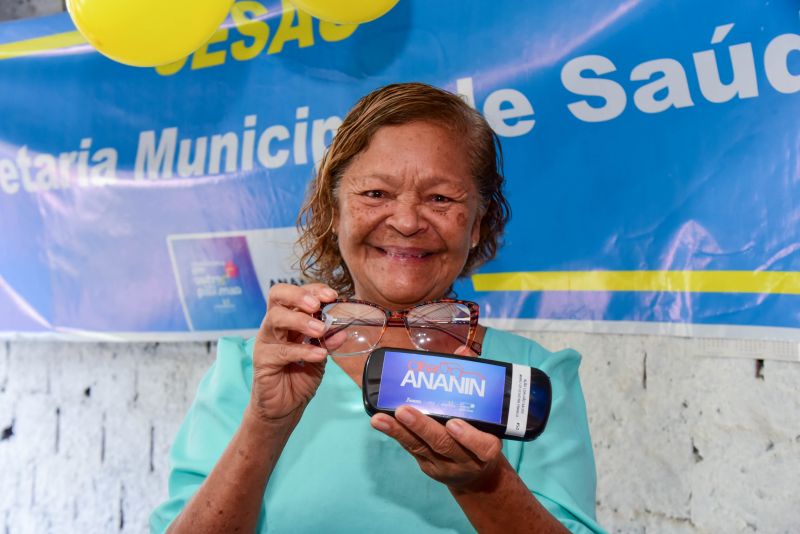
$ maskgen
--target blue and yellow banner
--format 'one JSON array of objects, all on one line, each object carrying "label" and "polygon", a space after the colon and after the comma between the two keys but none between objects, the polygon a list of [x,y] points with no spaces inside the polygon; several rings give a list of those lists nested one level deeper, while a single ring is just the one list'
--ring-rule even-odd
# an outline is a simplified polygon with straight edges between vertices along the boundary
[{"label": "blue and yellow banner", "polygon": [[66,14],[0,24],[0,332],[3,336],[38,335],[103,339],[210,339],[224,332],[252,331],[262,319],[268,287],[280,281],[299,281],[293,263],[294,222],[310,176],[346,112],[359,97],[377,87],[399,81],[423,81],[458,92],[486,117],[502,141],[513,216],[499,257],[456,287],[460,297],[479,301],[484,318],[516,325],[565,324],[649,332],[737,335],[800,340],[800,20],[796,1],[762,3],[611,0],[592,2],[483,2],[403,0],[384,17],[360,26],[323,23],[281,1],[240,0],[208,44],[184,60],[158,68],[131,68],[103,58],[77,33]]}]

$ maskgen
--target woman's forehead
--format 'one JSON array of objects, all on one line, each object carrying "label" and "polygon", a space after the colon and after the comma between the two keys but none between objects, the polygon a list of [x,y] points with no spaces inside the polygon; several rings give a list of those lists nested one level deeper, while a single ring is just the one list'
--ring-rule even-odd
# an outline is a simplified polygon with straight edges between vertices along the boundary
[{"label": "woman's forehead", "polygon": [[437,121],[415,120],[407,123],[383,125],[372,133],[369,145],[380,143],[386,143],[397,144],[405,141],[410,142],[419,141],[428,145],[432,143],[437,145],[446,144],[457,150],[461,148],[460,138],[464,136],[453,126]]},{"label": "woman's forehead", "polygon": [[377,130],[368,144],[353,160],[344,175],[358,181],[371,180],[384,182],[395,185],[411,180],[425,184],[446,182],[454,186],[471,187],[471,173],[469,153],[462,139],[451,129],[437,123],[419,122],[385,126]]}]

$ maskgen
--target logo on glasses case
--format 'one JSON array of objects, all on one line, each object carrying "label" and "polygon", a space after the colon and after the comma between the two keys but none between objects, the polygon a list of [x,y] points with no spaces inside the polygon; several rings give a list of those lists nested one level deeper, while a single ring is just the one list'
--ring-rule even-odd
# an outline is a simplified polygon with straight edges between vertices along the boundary
[{"label": "logo on glasses case", "polygon": [[442,390],[451,393],[455,390],[458,394],[485,396],[486,382],[484,376],[479,373],[467,371],[457,362],[443,361],[437,364],[433,364],[421,360],[408,362],[408,369],[399,386],[404,387],[408,384],[417,389]]}]

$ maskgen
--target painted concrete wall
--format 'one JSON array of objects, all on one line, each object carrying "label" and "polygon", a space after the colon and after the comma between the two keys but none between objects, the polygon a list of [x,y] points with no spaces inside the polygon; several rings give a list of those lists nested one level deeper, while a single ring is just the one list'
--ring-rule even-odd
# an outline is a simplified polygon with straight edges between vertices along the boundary
[{"label": "painted concrete wall", "polygon": [[[598,514],[602,525],[614,532],[800,532],[800,363],[738,358],[695,357],[684,340],[655,337],[548,333],[532,336],[551,349],[573,346],[585,354],[581,372],[598,466]],[[214,357],[214,344],[88,344],[13,342],[0,345],[0,519],[6,533],[51,532],[145,532],[149,510],[166,495],[167,450],[200,379]]]}]

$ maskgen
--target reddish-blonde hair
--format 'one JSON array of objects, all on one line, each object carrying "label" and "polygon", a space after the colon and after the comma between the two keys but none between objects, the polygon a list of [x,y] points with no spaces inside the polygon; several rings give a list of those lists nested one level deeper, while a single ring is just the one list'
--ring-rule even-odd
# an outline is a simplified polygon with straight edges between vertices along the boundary
[{"label": "reddish-blonde hair", "polygon": [[337,131],[329,148],[320,163],[318,172],[309,185],[307,196],[298,218],[299,244],[301,250],[300,269],[306,278],[325,283],[339,292],[340,296],[353,296],[353,280],[341,256],[333,226],[338,209],[337,194],[340,181],[351,161],[368,146],[372,137],[379,128],[389,125],[400,125],[418,121],[434,122],[463,135],[464,146],[471,163],[472,175],[480,196],[480,209],[483,216],[478,244],[471,250],[460,276],[465,276],[494,257],[501,244],[501,236],[510,217],[510,207],[502,192],[504,182],[501,145],[498,138],[482,115],[468,105],[460,96],[423,83],[400,83],[382,87],[361,98],[350,111]]}]

